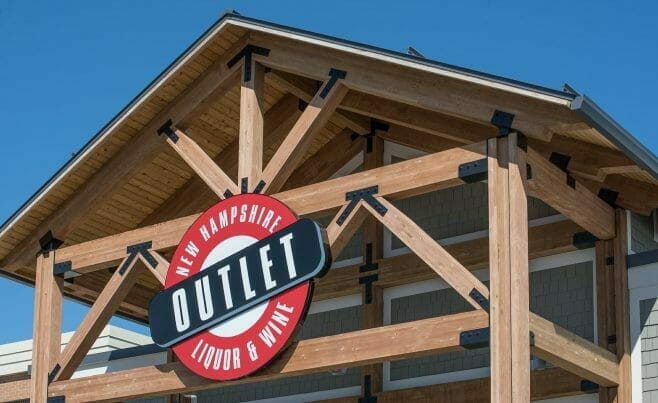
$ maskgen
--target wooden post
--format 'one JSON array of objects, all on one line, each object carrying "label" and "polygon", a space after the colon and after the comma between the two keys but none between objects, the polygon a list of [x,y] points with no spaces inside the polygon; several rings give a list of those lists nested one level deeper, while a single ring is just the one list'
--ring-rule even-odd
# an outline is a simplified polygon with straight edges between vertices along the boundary
[{"label": "wooden post", "polygon": [[[597,337],[599,346],[606,349],[612,353],[616,353],[616,344],[608,337],[615,334],[614,278],[613,261],[613,250],[611,241],[596,241],[596,285],[597,307]],[[616,392],[616,388],[599,387],[599,403],[605,403],[612,402]]]},{"label": "wooden post", "polygon": [[[364,261],[362,278],[378,274],[377,261],[383,258],[383,226],[380,221],[370,215],[363,223],[362,254]],[[362,298],[362,328],[366,329],[383,326],[383,289],[375,283],[366,282],[361,286]],[[383,166],[383,152],[384,144],[382,139],[373,135],[365,140],[363,152],[364,157],[363,167],[364,171]],[[382,391],[383,377],[383,366],[380,362],[362,367],[362,391],[367,391],[374,395]]]},{"label": "wooden post", "polygon": [[245,59],[242,74],[242,80],[240,106],[239,145],[238,174],[238,182],[245,181],[250,192],[257,186],[257,182],[262,172],[263,156],[264,104],[263,106],[264,67],[250,57]]},{"label": "wooden post", "polygon": [[59,355],[61,346],[61,331],[63,288],[63,279],[55,276],[54,272],[55,250],[39,254],[37,258],[35,289],[35,301],[32,358],[32,370],[30,384],[30,398],[32,402],[45,402],[47,398],[47,393],[49,381],[49,373],[53,368]]},{"label": "wooden post", "polygon": [[529,286],[528,279],[528,238],[525,152],[518,147],[518,134],[512,133],[507,136],[490,139],[488,145],[488,169],[490,248],[490,310],[491,402],[528,402],[530,398]]},{"label": "wooden post", "polygon": [[616,236],[613,241],[614,261],[614,286],[616,351],[619,364],[619,384],[616,397],[615,402],[620,403],[630,403],[632,399],[631,369],[630,326],[628,275],[626,260],[628,246],[627,229],[627,218],[626,211],[617,208],[615,212],[616,230]]}]

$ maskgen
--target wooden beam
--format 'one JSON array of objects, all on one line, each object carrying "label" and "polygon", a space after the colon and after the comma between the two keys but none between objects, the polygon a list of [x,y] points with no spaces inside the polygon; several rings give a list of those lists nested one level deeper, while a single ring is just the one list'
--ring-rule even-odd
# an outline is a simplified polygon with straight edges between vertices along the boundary
[{"label": "wooden beam", "polygon": [[54,380],[67,380],[71,377],[118,307],[133,286],[140,272],[139,258],[134,257],[127,257],[123,263],[114,273],[101,293],[98,297],[58,358],[52,371]]},{"label": "wooden beam", "polygon": [[[382,223],[374,217],[370,216],[364,220],[361,247],[365,272],[359,274],[366,277],[378,274],[377,262],[383,258],[384,252],[384,233]],[[380,327],[384,325],[384,305],[383,301],[384,289],[377,281],[361,284],[361,301],[362,328],[367,329]],[[384,142],[380,137],[374,136],[367,140],[363,146],[363,167],[365,171],[383,166],[384,162]],[[383,391],[383,366],[380,362],[366,366],[361,369],[362,381],[362,390],[369,389],[371,395],[377,396]]]},{"label": "wooden beam", "polygon": [[[451,403],[461,403],[465,401],[470,403],[483,402],[489,402],[489,377],[471,380],[454,382],[384,392],[378,395],[378,402],[397,402],[401,401],[422,402],[432,402],[438,399],[442,402]],[[531,400],[540,400],[571,396],[582,395],[581,384],[583,379],[560,368],[548,368],[531,372]],[[3,385],[3,397],[10,401],[24,399],[29,396],[28,386],[29,380],[18,380]],[[358,403],[359,396],[324,400],[320,401],[324,403]]]},{"label": "wooden beam", "polygon": [[220,168],[216,164],[203,150],[200,146],[189,137],[186,133],[179,129],[174,129],[176,138],[168,137],[167,141],[183,159],[215,194],[220,200],[226,198],[226,192],[228,191],[232,194],[238,194],[238,188],[228,175]]},{"label": "wooden beam", "polygon": [[[312,99],[318,86],[317,81],[305,79],[305,78],[278,71],[271,71],[268,75],[270,84],[281,91],[293,94],[303,101],[309,103]],[[363,135],[367,134],[371,131],[370,119],[348,112],[336,110],[334,114],[330,117],[330,121],[338,126],[347,128],[358,134]]]},{"label": "wooden beam", "polygon": [[487,315],[482,310],[399,324],[300,341],[293,344],[277,359],[262,371],[250,377],[238,380],[219,383],[198,376],[178,362],[134,369],[52,383],[49,389],[49,396],[65,396],[68,401],[112,401],[206,389],[245,383],[257,382],[289,376],[326,371],[395,359],[408,358],[460,350],[459,335],[463,331],[486,327]]},{"label": "wooden beam", "polygon": [[307,149],[308,145],[316,133],[323,128],[329,118],[347,91],[347,87],[343,87],[341,78],[335,82],[333,77],[323,85],[308,105],[296,123],[277,150],[263,172],[261,179],[264,183],[262,193],[273,193],[279,191],[283,186],[297,166]]},{"label": "wooden beam", "polygon": [[235,85],[238,79],[238,66],[228,70],[226,63],[246,44],[245,38],[240,38],[225,54],[221,56],[179,96],[154,118],[137,134],[123,146],[121,150],[114,156],[61,206],[31,232],[30,236],[22,240],[20,245],[2,261],[2,267],[14,271],[32,264],[39,248],[38,238],[50,230],[58,239],[64,239],[93,213],[99,205],[107,201],[108,197],[124,186],[126,179],[152,161],[162,150],[162,141],[155,132],[168,120],[185,129],[184,119],[199,107],[206,97],[217,97]]},{"label": "wooden beam", "polygon": [[60,352],[61,344],[61,333],[63,290],[62,278],[56,277],[54,273],[55,250],[45,253],[41,253],[37,258],[35,289],[35,301],[33,325],[32,356],[32,369],[30,383],[30,395],[31,401],[46,401],[50,372]]},{"label": "wooden beam", "polygon": [[619,364],[618,369],[619,385],[617,389],[616,402],[621,403],[630,403],[632,399],[631,356],[630,323],[629,292],[628,285],[628,271],[626,263],[626,257],[628,253],[628,245],[627,228],[628,224],[626,212],[618,208],[615,212],[615,218],[617,235],[613,241],[615,316],[616,354]]},{"label": "wooden beam", "polygon": [[387,210],[383,215],[367,203],[362,204],[366,209],[418,256],[477,310],[482,310],[482,306],[470,295],[473,290],[477,290],[485,299],[489,299],[489,290],[470,272],[465,268],[441,246],[416,224],[390,202],[380,196],[376,196],[375,200]]},{"label": "wooden beam", "polygon": [[[198,176],[193,176],[185,185],[170,197],[158,208],[140,223],[140,226],[151,225],[182,216],[201,212],[207,205],[207,200],[216,197]],[[266,112],[264,120],[264,149],[270,149],[278,145],[296,122],[301,113],[299,109],[298,99],[292,95],[286,95]],[[239,139],[235,139],[213,158],[214,162],[230,177],[237,182],[238,176]]]},{"label": "wooden beam", "polygon": [[620,380],[619,367],[615,355],[604,349],[533,313],[530,313],[530,329],[534,337],[534,343],[532,347],[532,354],[577,375],[603,386],[609,387],[618,385]]},{"label": "wooden beam", "polygon": [[574,180],[572,188],[568,182],[568,175],[529,147],[528,148],[528,160],[531,170],[531,176],[528,180],[528,188],[532,194],[563,214],[600,239],[609,239],[615,236],[614,211],[611,207],[581,184]]},{"label": "wooden beam", "polygon": [[364,140],[362,136],[354,137],[352,131],[348,129],[344,129],[297,168],[290,177],[283,189],[284,190],[292,189],[313,183],[317,183],[327,180],[341,168],[355,157],[363,148]]},{"label": "wooden beam", "polygon": [[551,138],[551,129],[557,130],[557,126],[580,122],[579,118],[568,108],[570,101],[548,96],[539,99],[521,91],[503,89],[484,81],[457,79],[449,72],[425,71],[396,63],[375,62],[370,57],[306,43],[261,32],[252,32],[250,39],[256,45],[269,47],[270,53],[268,57],[259,57],[260,61],[274,69],[319,80],[324,78],[329,68],[337,68],[348,72],[345,83],[350,89],[476,122],[489,123],[495,109],[507,111],[515,115],[514,127],[527,135],[547,140]]},{"label": "wooden beam", "polygon": [[240,182],[246,178],[248,185],[250,191],[256,186],[258,179],[262,173],[263,156],[264,104],[263,100],[264,80],[264,66],[249,58],[250,66],[243,65],[240,105],[239,142],[238,177]]},{"label": "wooden beam", "polygon": [[611,173],[620,167],[635,166],[635,163],[620,151],[606,147],[582,141],[560,135],[553,135],[549,143],[533,139],[528,139],[529,145],[540,154],[546,158],[550,158],[551,153],[556,152],[570,157],[568,164],[566,168],[575,175],[595,181],[602,182]]},{"label": "wooden beam", "polygon": [[[615,324],[614,277],[615,274],[611,263],[608,258],[614,256],[611,240],[605,241],[597,241],[595,246],[596,252],[596,304],[598,345],[603,348],[613,353],[616,353],[616,343],[610,343],[609,335],[613,335],[616,333]],[[612,403],[616,394],[616,390],[612,388],[599,387],[599,403]]]},{"label": "wooden beam", "polygon": [[512,387],[512,336],[511,331],[512,323],[511,311],[510,228],[509,178],[508,170],[509,160],[508,138],[493,138],[488,141],[488,188],[489,238],[490,307],[490,337],[491,403],[514,402]]},{"label": "wooden beam", "polygon": [[[397,163],[374,169],[279,193],[273,196],[286,204],[299,215],[327,211],[344,206],[346,192],[378,185],[379,195],[395,198],[408,197],[458,185],[465,183],[459,178],[458,169],[460,164],[480,160],[485,153],[485,144],[479,143]],[[125,232],[120,234],[86,242],[59,249],[57,256],[57,263],[71,261],[74,271],[82,273],[116,265],[125,255],[125,247],[148,240],[152,240],[153,250],[162,250],[176,246],[184,232],[199,215],[195,214],[189,216]]]},{"label": "wooden beam", "polygon": [[482,142],[404,161],[363,172],[357,173],[296,189],[281,192],[273,196],[285,203],[299,215],[324,212],[342,206],[345,201],[345,194],[350,191],[378,185],[379,190],[378,195],[384,196],[395,199],[409,197],[437,190],[456,186],[465,183],[458,177],[459,165],[481,159],[486,155],[486,143]]},{"label": "wooden beam", "polygon": [[138,254],[139,258],[145,266],[153,275],[163,287],[164,287],[168,271],[170,264],[161,254],[153,250],[149,250],[148,253],[154,258],[157,263],[155,266],[142,254]]},{"label": "wooden beam", "polygon": [[[378,285],[384,288],[392,287],[436,278],[436,273],[421,259],[413,253],[409,253],[386,258],[378,261]],[[576,250],[572,243],[573,234],[581,232],[582,228],[569,221],[563,221],[530,228],[529,234],[529,254],[531,259],[563,253]],[[359,276],[360,263],[329,271],[326,276],[318,281],[315,288],[313,300],[321,300],[354,294],[359,292],[359,286],[352,281]],[[446,251],[455,258],[470,271],[478,270],[487,268],[489,264],[488,237],[476,239],[445,246]]]},{"label": "wooden beam", "polygon": [[654,209],[658,208],[658,187],[646,182],[635,180],[625,176],[617,175],[608,175],[604,182],[598,182],[585,179],[578,175],[577,177],[578,181],[584,184],[593,193],[597,194],[604,188],[617,192],[617,196],[614,202],[617,206],[631,211],[635,213],[647,216],[651,214]]},{"label": "wooden beam", "polygon": [[363,203],[359,202],[345,220],[340,224],[336,223],[338,219],[348,207],[346,203],[338,212],[334,218],[326,228],[326,232],[329,244],[331,248],[332,256],[337,257],[351,239],[368,215],[367,211],[363,208]]},{"label": "wooden beam", "polygon": [[[383,392],[378,397],[377,403],[417,402],[467,403],[490,403],[490,377],[456,382]],[[532,371],[530,387],[531,393],[530,400],[540,400],[571,396],[582,395],[580,387],[583,379],[559,368],[550,368],[542,370]]]},{"label": "wooden beam", "polygon": [[378,134],[382,139],[408,147],[431,153],[440,152],[461,146],[461,143],[453,140],[431,134],[423,131],[407,128],[392,124],[387,131],[383,131]]},{"label": "wooden beam", "polygon": [[350,91],[343,100],[339,108],[412,129],[421,131],[462,144],[470,144],[481,141],[496,135],[496,130],[492,125],[478,123],[442,114],[426,109],[354,91]]},{"label": "wooden beam", "polygon": [[510,133],[507,138],[508,146],[508,162],[509,218],[508,216],[510,259],[510,291],[511,323],[512,375],[511,379],[513,402],[527,402],[530,398],[530,369],[528,364],[530,360],[529,311],[530,304],[529,295],[530,286],[529,281],[529,258],[528,210],[526,155],[525,151],[518,146],[518,133]]}]

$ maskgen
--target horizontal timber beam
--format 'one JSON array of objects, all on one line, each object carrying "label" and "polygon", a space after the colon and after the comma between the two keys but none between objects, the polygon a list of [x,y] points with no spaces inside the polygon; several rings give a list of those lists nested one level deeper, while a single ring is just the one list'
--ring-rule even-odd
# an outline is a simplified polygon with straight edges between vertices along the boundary
[{"label": "horizontal timber beam", "polygon": [[[408,197],[440,189],[457,186],[464,183],[459,177],[459,165],[481,159],[486,152],[485,143],[479,143],[449,150],[322,182],[278,193],[273,196],[286,204],[300,216],[318,212],[328,211],[343,206],[346,192],[373,186],[379,186],[378,195],[394,198]],[[160,251],[176,246],[185,231],[199,215],[196,214],[133,230],[120,234],[86,242],[59,249],[56,258],[56,263],[71,262],[74,271],[82,273],[115,266],[125,257],[127,246],[148,241],[152,241],[152,250]]]},{"label": "horizontal timber beam", "polygon": [[[378,403],[387,402],[396,403],[401,401],[426,402],[438,400],[444,402],[459,402],[482,403],[489,402],[489,377],[471,380],[454,382],[384,392],[377,395]],[[583,379],[561,368],[550,368],[531,371],[531,400],[539,400],[580,395],[582,394],[581,385]],[[7,393],[2,397],[10,401],[19,400],[27,397],[29,380],[20,380],[3,385]],[[321,403],[357,403],[359,398],[355,396],[321,401]]]},{"label": "horizontal timber beam", "polygon": [[619,367],[616,356],[612,353],[585,339],[531,312],[530,317],[530,330],[534,337],[534,342],[531,349],[533,355],[600,385],[610,387],[619,385]]},{"label": "horizontal timber beam", "polygon": [[488,322],[487,314],[481,310],[405,323],[300,341],[292,344],[283,354],[264,370],[253,376],[238,380],[219,383],[198,376],[178,362],[128,370],[52,383],[49,388],[49,396],[65,396],[67,401],[112,401],[206,389],[239,384],[257,382],[289,376],[326,371],[374,363],[392,359],[401,359],[460,350],[460,332],[486,327]]},{"label": "horizontal timber beam", "polygon": [[530,169],[527,182],[530,193],[563,214],[600,239],[609,239],[615,237],[615,226],[614,209],[584,186],[568,176],[568,174],[540,155],[528,146],[527,159]]}]

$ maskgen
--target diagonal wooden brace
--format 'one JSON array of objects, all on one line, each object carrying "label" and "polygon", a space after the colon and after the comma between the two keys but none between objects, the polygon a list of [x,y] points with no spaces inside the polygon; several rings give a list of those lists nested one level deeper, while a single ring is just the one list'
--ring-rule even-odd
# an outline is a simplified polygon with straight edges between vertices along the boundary
[{"label": "diagonal wooden brace", "polygon": [[489,297],[489,291],[487,287],[414,222],[391,203],[380,196],[374,196],[375,200],[386,209],[385,215],[366,202],[362,206],[375,217],[415,253],[445,281],[472,305],[475,309],[484,310],[483,304]]},{"label": "diagonal wooden brace", "polygon": [[170,120],[158,130],[158,134],[165,134],[167,137],[167,141],[182,158],[213,191],[220,199],[226,198],[227,191],[231,194],[235,194],[238,190],[236,185],[226,173],[220,168],[216,164],[209,155],[183,131],[172,126]]}]

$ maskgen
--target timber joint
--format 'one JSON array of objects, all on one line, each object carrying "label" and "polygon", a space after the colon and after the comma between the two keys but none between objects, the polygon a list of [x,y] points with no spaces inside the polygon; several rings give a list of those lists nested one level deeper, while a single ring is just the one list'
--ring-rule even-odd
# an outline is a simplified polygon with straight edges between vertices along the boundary
[{"label": "timber joint", "polygon": [[338,81],[340,79],[345,79],[348,72],[341,70],[331,68],[329,72],[329,79],[323,88],[320,94],[320,98],[325,99],[328,94]]},{"label": "timber joint", "polygon": [[512,125],[515,115],[510,113],[498,110],[495,110],[492,116],[491,120],[491,124],[498,128],[499,131],[498,134],[499,137],[504,137],[513,131]]},{"label": "timber joint", "polygon": [[172,126],[173,126],[173,123],[171,119],[168,119],[159,129],[158,127],[157,134],[160,135],[165,134],[173,143],[177,143],[179,139],[179,138]]},{"label": "timber joint", "polygon": [[255,54],[267,57],[269,56],[270,50],[266,48],[253,45],[246,45],[243,49],[239,51],[236,55],[227,62],[227,66],[229,69],[236,65],[240,60],[244,58],[244,73],[243,78],[244,82],[250,82],[252,73],[251,68],[252,55]]},{"label": "timber joint", "polygon": [[150,241],[137,244],[128,246],[126,249],[128,256],[120,267],[119,270],[119,274],[123,275],[137,256],[141,254],[142,256],[150,266],[154,268],[158,266],[158,262],[149,251],[152,247],[152,242]]},{"label": "timber joint", "polygon": [[342,225],[349,216],[361,199],[367,203],[377,212],[381,215],[384,216],[388,210],[385,206],[378,201],[373,195],[378,193],[378,186],[374,186],[370,187],[348,192],[346,194],[346,201],[350,202],[339,217],[336,222],[338,225]]},{"label": "timber joint", "polygon": [[60,247],[63,243],[63,241],[58,239],[54,237],[53,233],[49,230],[47,233],[42,236],[39,240],[40,249],[40,253],[42,253],[44,257],[48,256],[50,251],[53,251]]}]

